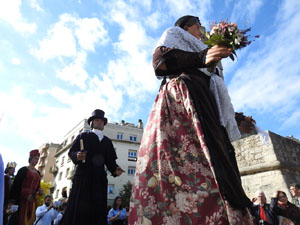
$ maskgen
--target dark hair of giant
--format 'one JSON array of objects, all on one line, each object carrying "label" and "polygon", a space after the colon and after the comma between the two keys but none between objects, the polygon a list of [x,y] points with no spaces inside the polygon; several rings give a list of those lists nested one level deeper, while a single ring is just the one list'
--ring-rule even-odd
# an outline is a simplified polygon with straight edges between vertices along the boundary
[{"label": "dark hair of giant", "polygon": [[190,27],[197,23],[199,23],[201,25],[199,18],[194,16],[188,15],[181,17],[175,22],[175,26],[178,26],[182,28],[182,29],[186,29],[186,27]]},{"label": "dark hair of giant", "polygon": [[118,208],[117,204],[117,200],[122,198],[119,196],[117,196],[114,200],[113,204],[113,208],[114,210],[118,209],[122,209],[122,205],[121,204]]}]

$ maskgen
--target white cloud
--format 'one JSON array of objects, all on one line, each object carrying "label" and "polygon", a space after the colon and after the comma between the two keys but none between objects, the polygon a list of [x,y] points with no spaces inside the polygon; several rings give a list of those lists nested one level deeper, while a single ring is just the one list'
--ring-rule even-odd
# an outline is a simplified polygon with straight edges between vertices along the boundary
[{"label": "white cloud", "polygon": [[[236,110],[243,109],[250,109],[261,110],[261,112],[268,112],[276,115],[280,114],[284,115],[288,112],[294,112],[296,103],[299,104],[300,86],[300,65],[294,61],[298,56],[300,49],[299,45],[294,39],[300,35],[300,28],[298,24],[300,20],[300,4],[296,3],[291,7],[282,7],[278,14],[278,20],[275,21],[277,30],[267,38],[259,40],[263,48],[257,50],[254,54],[248,55],[248,61],[246,65],[237,71],[229,86],[230,93]],[[292,3],[287,0],[286,5]]]},{"label": "white cloud", "polygon": [[[15,86],[10,93],[5,94],[0,92],[1,105],[0,112],[4,113],[1,123],[0,130],[5,131],[3,130],[11,131],[13,128],[20,136],[32,139],[35,135],[35,131],[31,134],[30,134],[32,126],[33,120],[33,113],[37,106],[30,100],[25,98],[23,89],[19,86]],[[20,116],[20,110],[21,109],[22,113]]]},{"label": "white cloud", "polygon": [[[32,146],[39,147],[42,143],[49,142],[53,142],[57,143],[61,142],[63,137],[71,128],[85,117],[91,113],[95,106],[95,102],[99,102],[96,100],[97,96],[90,101],[95,101],[93,104],[88,104],[89,100],[90,94],[80,94],[72,95],[61,89],[55,88],[51,91],[62,99],[68,101],[64,107],[51,107],[39,102],[30,99],[27,92],[20,86],[15,86],[11,91],[5,94],[0,92],[0,101],[1,105],[0,112],[5,113],[1,121],[0,133],[8,133],[13,132],[17,135],[19,139],[23,139],[32,142]],[[38,94],[43,94],[47,91],[39,91]]]},{"label": "white cloud", "polygon": [[0,1],[0,19],[1,19],[7,22],[13,26],[15,30],[19,32],[23,32],[34,33],[36,29],[36,24],[34,23],[30,23],[26,22],[26,20],[22,15],[20,11],[21,3],[22,5],[22,0],[8,0],[10,1],[3,0],[5,1]]},{"label": "white cloud", "polygon": [[[115,86],[124,89],[125,93],[132,97],[144,99],[143,98],[147,93],[156,91],[158,87],[154,73],[151,65],[152,51],[153,53],[156,41],[147,35],[144,27],[139,22],[139,20],[135,21],[128,18],[126,12],[113,6],[113,9],[110,14],[114,15],[114,21],[120,25],[121,31],[118,42],[114,43],[115,51],[121,56],[117,59],[109,61],[107,76],[113,81]],[[121,6],[129,9],[129,6],[123,5]]]},{"label": "white cloud", "polygon": [[44,11],[40,6],[38,2],[38,0],[27,0],[28,3],[30,7],[38,11],[39,12],[43,12]]},{"label": "white cloud", "polygon": [[142,0],[144,1],[136,0],[132,0],[130,1],[131,5],[132,6],[133,6],[137,4],[141,5],[141,6],[147,10],[150,10],[152,5],[152,0]]},{"label": "white cloud", "polygon": [[240,20],[245,23],[250,24],[251,24],[255,21],[256,15],[263,4],[263,1],[261,0],[250,0],[252,1],[245,0],[241,0],[236,3],[235,3],[230,21],[235,22],[236,22],[239,20]]},{"label": "white cloud", "polygon": [[103,24],[99,19],[95,18],[83,18],[83,19],[75,17],[69,14],[64,14],[60,16],[60,20],[49,30],[46,38],[39,42],[39,49],[31,51],[36,57],[44,61],[55,58],[68,57],[73,57],[77,55],[77,49],[76,40],[78,40],[79,46],[78,45],[79,50],[94,51],[95,46],[98,44],[104,45],[108,40],[107,31],[104,29]]},{"label": "white cloud", "polygon": [[[28,161],[30,149],[26,149],[20,150],[17,152],[3,145],[0,145],[1,153],[5,168],[8,162],[15,162],[17,163],[16,170],[14,171],[18,171],[18,169],[24,166],[28,165]],[[15,174],[16,176],[16,173]]]},{"label": "white cloud", "polygon": [[292,127],[296,125],[296,127],[297,125],[299,129],[300,127],[300,122],[299,124],[300,118],[300,110],[299,108],[294,112],[293,112],[291,116],[285,120],[281,127],[280,126],[280,130],[286,129]]},{"label": "white cloud", "polygon": [[183,16],[187,14],[188,14],[195,9],[193,3],[190,2],[190,0],[166,0],[166,2],[168,6],[171,10],[169,12],[172,16],[177,17]]},{"label": "white cloud", "polygon": [[157,11],[153,13],[146,18],[145,25],[146,26],[150,27],[152,29],[158,29],[162,24],[164,20],[164,18],[162,14],[159,12]]},{"label": "white cloud", "polygon": [[61,78],[62,80],[67,81],[72,85],[75,85],[82,89],[84,89],[86,86],[85,82],[88,78],[89,76],[85,69],[84,68],[86,61],[87,54],[83,51],[78,53],[74,61],[64,68],[57,72],[57,77]]},{"label": "white cloud", "polygon": [[48,37],[41,41],[39,41],[39,49],[37,50],[32,50],[31,53],[41,60],[46,61],[50,59],[64,56],[67,57],[71,57],[76,55],[76,42],[72,32],[72,29],[66,26],[65,26],[64,22],[60,21],[51,28],[48,32]]},{"label": "white cloud", "polygon": [[22,61],[18,58],[14,57],[15,58],[12,58],[11,62],[13,63],[11,64],[19,65],[21,62]]},{"label": "white cloud", "polygon": [[[195,7],[192,15],[197,16],[199,17],[201,24],[206,25],[208,27],[209,22],[212,22],[207,20],[207,15],[209,15],[213,9],[212,4],[212,0],[200,0],[202,1],[198,1],[197,6]],[[214,10],[213,13],[216,13]]]},{"label": "white cloud", "polygon": [[[102,106],[108,115],[113,115],[113,118],[119,119],[121,117],[120,112],[125,110],[124,115],[130,115],[125,112],[130,112],[133,117],[140,109],[140,104],[144,101],[149,94],[158,91],[159,83],[155,77],[151,63],[152,52],[156,41],[147,36],[144,28],[140,23],[130,19],[128,15],[131,11],[129,7],[123,2],[117,2],[120,8],[116,7],[112,10],[113,17],[120,26],[121,30],[119,37],[119,41],[113,44],[115,53],[118,57],[109,61],[107,68],[107,72],[102,72],[97,76],[91,77],[84,69],[87,55],[83,51],[77,55],[75,60],[57,73],[57,76],[64,80],[85,90],[85,92],[63,90],[57,87],[49,90],[40,91],[40,93],[49,94],[68,106],[75,112],[84,104],[85,108],[89,109],[88,114],[92,111],[96,104]],[[134,102],[130,105],[124,102],[129,98]]]},{"label": "white cloud", "polygon": [[99,41],[102,45],[108,42],[108,40],[107,31],[104,29],[103,22],[96,18],[90,18],[92,19],[86,18],[82,18],[84,19],[77,20],[77,26],[75,30],[75,33],[78,39],[79,43],[79,45],[85,50],[92,51],[96,50],[94,48]]}]

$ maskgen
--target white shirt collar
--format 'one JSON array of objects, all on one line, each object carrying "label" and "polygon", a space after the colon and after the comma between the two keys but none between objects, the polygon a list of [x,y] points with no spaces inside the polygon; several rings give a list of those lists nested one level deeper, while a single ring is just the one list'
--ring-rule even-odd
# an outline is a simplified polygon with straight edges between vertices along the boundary
[{"label": "white shirt collar", "polygon": [[97,129],[92,129],[92,133],[93,132],[97,135],[100,142],[101,142],[103,138],[103,134],[101,130]]}]

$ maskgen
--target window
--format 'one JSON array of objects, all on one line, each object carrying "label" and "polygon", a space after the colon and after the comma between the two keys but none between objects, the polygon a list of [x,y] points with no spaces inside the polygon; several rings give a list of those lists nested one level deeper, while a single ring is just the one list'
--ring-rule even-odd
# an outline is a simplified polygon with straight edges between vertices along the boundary
[{"label": "window", "polygon": [[108,184],[108,194],[113,194],[114,192],[114,184]]},{"label": "window", "polygon": [[66,172],[65,177],[68,177],[70,169],[71,168],[67,168]]},{"label": "window", "polygon": [[57,190],[56,191],[55,198],[58,198],[59,193],[59,189]]},{"label": "window", "polygon": [[61,167],[65,166],[64,165],[64,162],[65,156],[63,156],[62,159],[61,163]]},{"label": "window", "polygon": [[130,141],[136,141],[137,137],[138,136],[133,135],[131,136],[130,137]]},{"label": "window", "polygon": [[128,150],[128,161],[137,161],[137,151],[135,150]]},{"label": "window", "polygon": [[134,167],[128,167],[128,175],[134,175],[136,170],[136,168]]},{"label": "window", "polygon": [[124,139],[123,138],[123,134],[122,133],[118,133],[117,135],[117,139],[120,140]]},{"label": "window", "polygon": [[71,143],[72,143],[75,137],[74,134],[71,138]]},{"label": "window", "polygon": [[62,171],[61,173],[60,171],[58,180],[61,180],[62,176]]},{"label": "window", "polygon": [[68,156],[67,163],[71,162],[71,158],[69,157]]}]

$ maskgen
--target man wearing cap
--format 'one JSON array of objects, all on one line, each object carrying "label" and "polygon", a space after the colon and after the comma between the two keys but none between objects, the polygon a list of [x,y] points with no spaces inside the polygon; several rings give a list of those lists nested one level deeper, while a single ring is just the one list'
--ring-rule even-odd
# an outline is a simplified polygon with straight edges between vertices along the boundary
[{"label": "man wearing cap", "polygon": [[88,123],[93,130],[84,132],[78,135],[74,141],[69,151],[69,156],[77,166],[73,181],[72,190],[68,202],[68,206],[60,224],[61,225],[103,225],[107,224],[107,176],[104,165],[114,177],[121,175],[123,171],[116,163],[117,156],[111,140],[107,137],[103,135],[102,131],[107,123],[107,118],[104,117],[105,112],[97,108],[88,120]]}]

